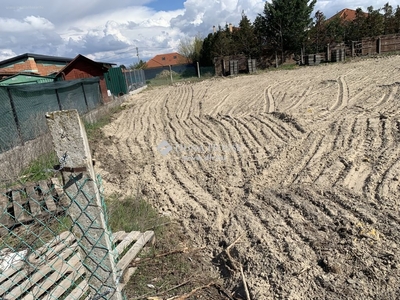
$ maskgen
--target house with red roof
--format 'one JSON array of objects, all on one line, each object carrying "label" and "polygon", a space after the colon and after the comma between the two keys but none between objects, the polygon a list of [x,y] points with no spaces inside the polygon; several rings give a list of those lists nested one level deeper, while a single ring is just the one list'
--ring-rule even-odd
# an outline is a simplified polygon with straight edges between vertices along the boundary
[{"label": "house with red roof", "polygon": [[187,64],[188,62],[187,58],[176,52],[172,52],[174,53],[161,54],[157,55],[151,59],[146,63],[147,67],[147,69],[165,67],[171,66],[182,65]]},{"label": "house with red roof", "polygon": [[[337,13],[326,21],[329,21],[339,17],[340,20],[345,21],[351,22],[355,20],[356,18],[356,10],[345,8]],[[369,14],[364,12],[365,16],[369,16],[367,15]]]}]

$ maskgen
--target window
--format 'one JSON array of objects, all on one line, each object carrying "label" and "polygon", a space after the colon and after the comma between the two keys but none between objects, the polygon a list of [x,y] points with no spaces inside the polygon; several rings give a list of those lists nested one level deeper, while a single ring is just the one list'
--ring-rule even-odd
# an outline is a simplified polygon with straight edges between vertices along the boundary
[{"label": "window", "polygon": [[165,60],[165,57],[162,57],[162,60]]},{"label": "window", "polygon": [[177,59],[177,56],[176,55],[172,58]]}]

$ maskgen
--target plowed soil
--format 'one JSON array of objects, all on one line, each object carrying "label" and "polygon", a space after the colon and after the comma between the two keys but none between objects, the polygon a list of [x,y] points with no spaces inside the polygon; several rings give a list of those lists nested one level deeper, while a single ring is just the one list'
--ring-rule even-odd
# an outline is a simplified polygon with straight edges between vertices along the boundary
[{"label": "plowed soil", "polygon": [[126,108],[104,130],[106,139],[97,146],[94,155],[99,161],[98,170],[102,174],[107,192],[134,193],[140,180],[143,194],[163,213],[170,215],[180,222],[194,243],[206,247],[215,268],[224,276],[227,288],[231,290],[240,289],[242,282],[238,269],[221,252],[240,236],[230,252],[236,266],[241,262],[252,299],[400,299],[400,199],[400,55],[349,62],[228,78],[217,78],[201,82],[151,89],[131,97]]}]

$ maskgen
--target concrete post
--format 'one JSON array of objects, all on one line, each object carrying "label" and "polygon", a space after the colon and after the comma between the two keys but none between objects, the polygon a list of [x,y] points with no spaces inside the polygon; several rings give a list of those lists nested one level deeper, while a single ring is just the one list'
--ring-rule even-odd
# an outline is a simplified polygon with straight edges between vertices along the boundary
[{"label": "concrete post", "polygon": [[171,65],[169,65],[170,75],[171,84],[173,84],[172,68]]},{"label": "concrete post", "polygon": [[380,36],[377,40],[377,53],[380,54],[381,54],[381,40]]},{"label": "concrete post", "polygon": [[199,62],[197,62],[197,70],[198,78],[202,77],[201,76],[200,71]]},{"label": "concrete post", "polygon": [[352,41],[351,50],[351,56],[354,57],[355,57],[355,43],[356,42]]},{"label": "concrete post", "polygon": [[108,229],[105,221],[105,217],[98,188],[95,181],[95,173],[93,168],[91,154],[84,126],[76,110],[68,110],[47,113],[46,117],[57,156],[66,158],[60,166],[64,183],[64,189],[71,201],[67,212],[73,220],[73,232],[77,238],[79,247],[82,257],[83,264],[87,271],[87,277],[92,299],[103,299],[122,300],[122,296],[118,282],[119,271],[116,267],[116,253],[112,250],[111,233]]},{"label": "concrete post", "polygon": [[331,61],[331,56],[330,45],[328,42],[327,47],[327,55],[326,53],[327,57],[327,61],[331,62],[329,61]]}]

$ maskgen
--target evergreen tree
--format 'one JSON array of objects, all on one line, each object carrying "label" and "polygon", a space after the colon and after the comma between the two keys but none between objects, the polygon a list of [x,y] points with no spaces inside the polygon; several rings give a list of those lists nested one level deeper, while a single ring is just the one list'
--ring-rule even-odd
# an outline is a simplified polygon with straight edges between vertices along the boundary
[{"label": "evergreen tree", "polygon": [[146,69],[147,67],[147,63],[144,61],[140,59],[140,61],[136,63],[129,65],[129,67],[127,67],[131,70],[138,69]]},{"label": "evergreen tree", "polygon": [[389,3],[387,3],[383,6],[382,10],[383,12],[384,26],[384,30],[383,30],[385,35],[395,33],[394,19],[393,8]]},{"label": "evergreen tree", "polygon": [[400,6],[398,5],[394,14],[393,21],[393,29],[394,27],[393,31],[395,31],[392,33],[400,33]]},{"label": "evergreen tree", "polygon": [[212,54],[214,45],[215,38],[214,40],[214,34],[210,33],[203,41],[202,48],[200,52],[200,64],[203,66],[212,66],[213,64],[213,60],[214,58]]},{"label": "evergreen tree", "polygon": [[328,43],[327,38],[326,18],[323,12],[319,11],[319,10],[315,13],[314,18],[315,20],[314,25],[311,29],[309,33],[309,39],[308,50],[309,50],[316,53],[320,52],[325,46]]},{"label": "evergreen tree", "polygon": [[326,36],[325,43],[328,44],[336,43],[340,43],[344,42],[345,38],[348,37],[348,28],[347,23],[342,20],[339,16],[338,16],[328,21],[326,27]]},{"label": "evergreen tree", "polygon": [[347,40],[358,41],[368,36],[368,26],[366,13],[360,8],[356,8],[356,16],[349,26],[349,30],[347,38]]},{"label": "evergreen tree", "polygon": [[227,23],[225,27],[223,30],[220,26],[219,29],[214,36],[213,46],[212,49],[211,53],[213,57],[226,56],[236,54],[232,33],[230,32],[228,24]]},{"label": "evergreen tree", "polygon": [[371,6],[367,8],[368,12],[368,14],[366,18],[366,29],[365,36],[368,37],[375,37],[384,34],[384,16],[380,13],[380,9],[374,10],[372,6]]},{"label": "evergreen tree", "polygon": [[285,55],[289,53],[299,53],[301,48],[304,46],[308,32],[312,23],[311,13],[317,0],[272,0],[272,3],[266,2],[265,4],[264,11],[262,16],[266,35],[269,43],[273,46],[275,50],[280,52],[282,56],[282,61],[284,61]]},{"label": "evergreen tree", "polygon": [[233,34],[234,41],[237,53],[243,53],[247,57],[255,57],[258,51],[257,46],[257,39],[254,31],[254,27],[246,15],[242,12],[242,18],[239,24],[239,30],[235,30]]}]

